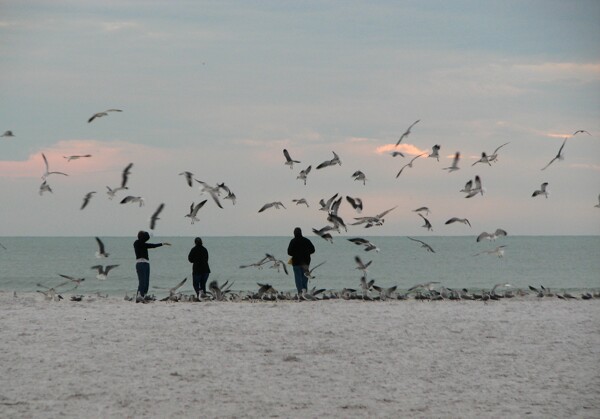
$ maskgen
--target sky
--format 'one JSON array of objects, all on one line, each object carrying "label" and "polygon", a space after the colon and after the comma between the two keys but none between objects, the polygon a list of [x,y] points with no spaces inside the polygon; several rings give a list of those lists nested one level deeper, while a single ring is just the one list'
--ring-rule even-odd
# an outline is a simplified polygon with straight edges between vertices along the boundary
[{"label": "sky", "polygon": [[[599,235],[600,227],[600,101],[600,2],[594,1],[289,1],[21,1],[0,1],[0,134],[10,129],[15,137],[0,137],[0,236],[135,236],[138,230],[149,230],[149,218],[161,203],[165,204],[153,236],[289,236],[297,225],[306,233],[329,224],[318,202],[334,195],[360,197],[365,205],[360,215],[344,200],[338,212],[348,226],[347,236],[475,235],[501,227],[511,235]],[[223,181],[237,196],[236,204],[224,199],[220,209],[195,181],[191,189],[180,174],[185,170],[212,186]],[[356,217],[376,215],[391,208],[383,225],[369,229],[350,225]],[[68,173],[47,177],[53,193],[38,194],[45,169],[41,153],[47,156],[50,170]],[[466,199],[460,189],[479,175],[485,194]],[[122,170],[133,162],[127,186],[111,201],[105,191],[120,185]],[[191,204],[208,199],[193,226],[186,216]],[[494,164],[475,163],[484,151],[489,153],[504,143]],[[433,231],[428,231],[414,209],[427,205]],[[316,170],[318,164],[332,158],[335,151],[343,164]],[[145,205],[119,203],[127,195],[144,197]],[[558,152],[565,138],[564,158],[541,170]],[[280,201],[287,207],[257,212],[265,203]],[[468,218],[472,226],[444,223],[452,217]],[[92,114],[109,109],[122,109],[87,123]],[[548,198],[530,195],[548,181]],[[283,148],[301,163],[286,167]],[[456,172],[447,171],[457,150],[461,156]],[[399,169],[420,153],[428,153],[398,175]],[[358,169],[367,175],[365,186],[351,177]],[[427,156],[436,144],[441,146],[439,160]],[[296,176],[310,165],[306,186]],[[402,133],[418,119],[410,134],[395,146]],[[86,193],[96,192],[85,209],[80,209]],[[67,161],[64,156],[92,154],[90,158]],[[306,197],[309,208],[291,201]],[[392,157],[394,149],[406,155]]]}]

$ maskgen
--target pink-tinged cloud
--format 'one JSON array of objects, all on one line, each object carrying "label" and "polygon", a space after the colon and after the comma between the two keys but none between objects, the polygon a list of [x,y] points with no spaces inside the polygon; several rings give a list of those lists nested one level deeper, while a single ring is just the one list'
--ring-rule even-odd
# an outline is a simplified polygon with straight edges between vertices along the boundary
[{"label": "pink-tinged cloud", "polygon": [[400,144],[396,147],[395,144],[387,144],[377,147],[374,151],[379,154],[390,153],[394,151],[398,151],[404,154],[408,155],[412,155],[414,156],[428,152],[428,150],[422,150],[414,145],[410,144]]},{"label": "pink-tinged cloud", "polygon": [[[70,176],[88,173],[98,173],[119,170],[130,162],[134,162],[143,156],[144,162],[163,161],[170,155],[169,151],[138,144],[119,141],[73,140],[62,140],[51,147],[38,150],[23,161],[0,161],[0,177],[13,177],[40,178],[45,170],[42,152],[46,157],[51,171],[60,171],[66,173]],[[92,157],[68,161],[67,157],[77,155],[88,155]]]}]

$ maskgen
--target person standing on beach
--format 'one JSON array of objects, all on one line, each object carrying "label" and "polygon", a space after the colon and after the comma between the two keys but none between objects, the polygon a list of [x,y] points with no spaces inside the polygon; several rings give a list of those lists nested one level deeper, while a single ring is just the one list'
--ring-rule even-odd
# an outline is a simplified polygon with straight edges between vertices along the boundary
[{"label": "person standing on beach", "polygon": [[148,232],[144,231],[138,231],[137,240],[133,243],[136,259],[136,270],[139,281],[136,302],[143,300],[146,297],[149,287],[150,266],[149,262],[148,249],[164,246],[170,246],[170,243],[165,242],[161,243],[148,243],[150,236]]},{"label": "person standing on beach", "polygon": [[206,285],[210,272],[208,261],[209,257],[207,249],[203,245],[202,239],[199,237],[195,237],[195,245],[191,250],[188,256],[188,261],[193,264],[192,270],[193,286],[197,296],[199,298],[201,291],[204,295],[206,292]]},{"label": "person standing on beach", "polygon": [[302,231],[298,226],[294,230],[294,237],[290,242],[288,248],[288,255],[291,256],[291,262],[293,269],[298,296],[302,294],[302,290],[306,290],[308,285],[308,279],[304,273],[308,271],[311,260],[311,254],[315,253],[315,248],[310,240],[302,235]]}]

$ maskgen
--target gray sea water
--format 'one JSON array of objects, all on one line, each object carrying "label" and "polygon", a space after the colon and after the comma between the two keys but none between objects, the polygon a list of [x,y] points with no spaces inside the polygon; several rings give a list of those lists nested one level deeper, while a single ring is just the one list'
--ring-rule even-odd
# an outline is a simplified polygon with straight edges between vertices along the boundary
[{"label": "gray sea water", "polygon": [[[309,236],[316,248],[312,265],[325,261],[324,265],[315,270],[315,277],[309,285],[330,289],[341,289],[345,287],[358,287],[361,273],[356,267],[354,258],[357,254],[365,262],[373,260],[367,275],[381,286],[398,285],[399,289],[406,289],[418,283],[437,280],[446,287],[476,289],[490,288],[496,283],[509,283],[516,288],[543,285],[555,290],[600,289],[600,236],[510,236],[500,238],[494,242],[477,242],[473,236],[448,237],[436,236],[418,237],[434,247],[435,253],[430,253],[405,237],[368,237],[382,250],[366,252],[346,239],[355,236],[335,236],[333,244],[315,236]],[[6,249],[0,247],[0,291],[34,292],[39,289],[38,282],[51,288],[63,281],[59,274],[86,278],[76,292],[83,294],[97,292],[119,295],[134,291],[137,287],[133,246],[134,237],[101,237],[110,255],[107,259],[96,259],[97,244],[94,237],[2,237],[0,242]],[[239,269],[240,265],[258,262],[267,252],[287,262],[287,246],[291,237],[202,237],[210,255],[211,280],[234,282],[233,289],[247,291],[257,290],[257,282],[272,284],[277,290],[294,290],[293,272],[289,275],[270,268],[251,268]],[[188,281],[181,290],[192,293],[191,268],[186,256],[193,245],[193,237],[162,237],[151,241],[168,241],[173,245],[150,250],[151,273],[150,292],[160,296],[167,292],[153,287],[171,287],[186,276]],[[106,280],[98,280],[92,266],[113,264],[120,265],[111,272]],[[495,248],[500,245],[506,245],[504,257],[477,253]]]}]

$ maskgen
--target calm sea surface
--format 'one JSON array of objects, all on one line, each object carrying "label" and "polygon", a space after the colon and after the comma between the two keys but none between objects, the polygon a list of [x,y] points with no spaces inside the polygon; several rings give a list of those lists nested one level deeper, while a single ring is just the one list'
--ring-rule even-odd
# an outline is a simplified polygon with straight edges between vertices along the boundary
[{"label": "calm sea surface", "polygon": [[[326,261],[324,265],[316,269],[312,285],[329,289],[341,289],[345,287],[358,287],[360,275],[353,258],[358,254],[364,262],[373,260],[367,275],[382,286],[398,285],[399,289],[406,289],[415,284],[430,281],[440,281],[444,286],[474,289],[489,288],[498,283],[509,283],[518,288],[543,285],[552,289],[561,290],[600,289],[600,237],[596,236],[527,236],[503,237],[494,242],[476,242],[474,237],[418,237],[435,248],[435,253],[430,253],[405,237],[368,237],[382,250],[378,253],[366,251],[346,239],[355,236],[336,236],[332,245],[319,237],[309,236],[316,248],[311,265]],[[101,237],[110,255],[107,259],[96,259],[97,244],[93,237],[2,237],[0,243],[7,249],[0,248],[0,291],[36,291],[39,283],[52,287],[63,281],[59,274],[86,278],[76,292],[84,294],[99,291],[113,295],[132,293],[137,287],[133,246],[134,238],[116,237]],[[287,275],[274,269],[239,268],[240,265],[258,262],[267,252],[287,262],[287,246],[291,237],[203,237],[204,243],[210,254],[211,280],[235,282],[233,289],[249,291],[258,289],[257,282],[267,282],[279,290],[294,290],[293,272]],[[153,241],[169,241],[173,246],[150,250],[151,272],[151,292],[159,296],[166,292],[152,287],[171,287],[185,277],[189,278],[182,290],[191,293],[191,267],[186,258],[193,244],[193,237],[162,237]],[[99,281],[90,266],[114,264],[120,265],[110,273],[107,280]],[[506,244],[505,254],[502,259],[489,254],[473,255]]]}]

